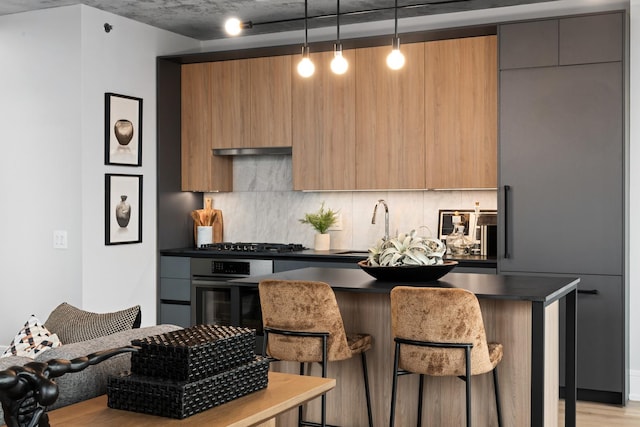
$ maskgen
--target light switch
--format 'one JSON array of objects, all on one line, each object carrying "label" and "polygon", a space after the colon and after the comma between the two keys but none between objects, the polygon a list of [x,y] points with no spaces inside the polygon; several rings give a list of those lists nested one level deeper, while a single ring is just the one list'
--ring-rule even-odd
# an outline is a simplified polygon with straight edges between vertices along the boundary
[{"label": "light switch", "polygon": [[65,230],[54,230],[53,235],[53,248],[56,249],[67,249],[68,245],[67,238],[67,231]]}]

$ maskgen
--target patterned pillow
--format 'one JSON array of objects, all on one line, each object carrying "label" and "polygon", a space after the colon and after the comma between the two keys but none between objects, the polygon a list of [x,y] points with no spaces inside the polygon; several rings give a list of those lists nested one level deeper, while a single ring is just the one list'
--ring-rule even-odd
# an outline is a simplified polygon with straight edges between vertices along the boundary
[{"label": "patterned pillow", "polygon": [[19,356],[34,358],[41,353],[47,350],[61,346],[61,342],[56,334],[51,334],[49,330],[33,315],[32,315],[21,330],[16,335],[7,349],[0,357]]},{"label": "patterned pillow", "polygon": [[140,325],[141,310],[139,305],[134,306],[123,310],[111,313],[94,313],[82,310],[71,305],[65,302],[61,304],[53,310],[45,322],[45,326],[51,331],[56,333],[62,342],[66,344],[84,341],[101,337],[125,330],[129,330]]}]

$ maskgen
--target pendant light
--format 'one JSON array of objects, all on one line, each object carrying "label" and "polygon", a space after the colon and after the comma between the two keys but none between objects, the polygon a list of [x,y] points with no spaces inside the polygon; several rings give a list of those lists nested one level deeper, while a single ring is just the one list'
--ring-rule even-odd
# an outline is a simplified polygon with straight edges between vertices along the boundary
[{"label": "pendant light", "polygon": [[396,70],[400,69],[404,66],[405,60],[404,56],[400,50],[400,40],[398,36],[398,2],[399,1],[395,0],[395,25],[394,36],[392,44],[392,51],[387,57],[386,61],[389,68]]},{"label": "pendant light", "polygon": [[340,0],[337,0],[337,35],[336,44],[334,44],[334,57],[331,62],[331,70],[336,74],[340,75],[345,73],[348,68],[348,64],[347,60],[343,57],[342,52],[342,45],[340,41]]},{"label": "pendant light", "polygon": [[301,77],[306,78],[312,76],[316,68],[310,58],[309,48],[307,43],[308,37],[307,14],[307,0],[305,0],[305,26],[304,41],[304,45],[302,49],[302,58],[297,67],[297,71]]}]

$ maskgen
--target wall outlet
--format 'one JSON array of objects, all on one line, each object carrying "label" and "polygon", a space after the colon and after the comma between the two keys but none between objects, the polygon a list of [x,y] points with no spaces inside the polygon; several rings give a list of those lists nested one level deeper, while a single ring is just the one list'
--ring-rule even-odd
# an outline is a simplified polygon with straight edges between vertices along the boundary
[{"label": "wall outlet", "polygon": [[67,231],[65,230],[54,230],[53,233],[53,248],[56,249],[67,249],[68,245],[67,235]]},{"label": "wall outlet", "polygon": [[328,231],[342,231],[343,229],[342,219],[342,215],[341,213],[337,213],[337,219],[336,223],[332,226],[328,228]]}]

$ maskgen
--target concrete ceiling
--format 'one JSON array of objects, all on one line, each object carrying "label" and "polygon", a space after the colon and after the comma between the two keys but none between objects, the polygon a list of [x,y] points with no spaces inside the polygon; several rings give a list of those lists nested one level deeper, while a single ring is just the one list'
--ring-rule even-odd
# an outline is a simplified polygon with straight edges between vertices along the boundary
[{"label": "concrete ceiling", "polygon": [[[0,16],[29,11],[64,6],[82,4],[199,40],[213,40],[227,37],[221,28],[228,17],[235,16],[244,21],[253,21],[254,27],[245,33],[253,35],[304,29],[304,0],[117,0],[0,0]],[[398,17],[401,18],[475,10],[552,1],[544,0],[398,0]],[[394,0],[342,0],[340,4],[341,14],[340,25],[394,19]],[[308,0],[308,28],[335,27],[336,0]]]}]

